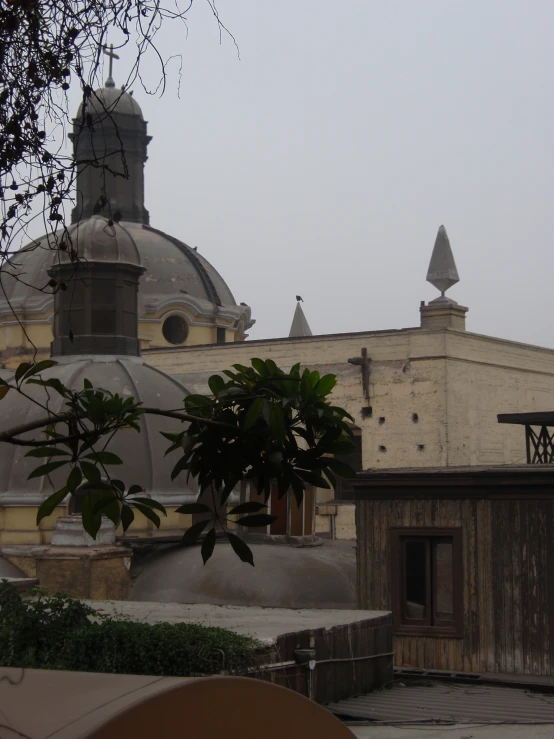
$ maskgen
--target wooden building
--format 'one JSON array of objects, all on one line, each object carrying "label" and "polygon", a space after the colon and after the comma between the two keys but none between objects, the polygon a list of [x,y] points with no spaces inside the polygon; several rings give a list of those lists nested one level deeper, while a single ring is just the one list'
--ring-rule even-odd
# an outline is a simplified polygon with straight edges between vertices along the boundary
[{"label": "wooden building", "polygon": [[496,672],[543,676],[554,675],[554,464],[533,464],[524,466],[400,469],[361,473],[355,482],[358,573],[358,607],[365,609],[393,610],[395,665],[477,673]]}]

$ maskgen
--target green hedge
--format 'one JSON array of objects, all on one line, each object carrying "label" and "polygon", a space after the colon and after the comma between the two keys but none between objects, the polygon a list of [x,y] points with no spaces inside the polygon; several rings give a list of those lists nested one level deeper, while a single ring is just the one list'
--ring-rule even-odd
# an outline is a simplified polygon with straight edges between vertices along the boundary
[{"label": "green hedge", "polygon": [[39,592],[36,598],[24,601],[12,586],[4,582],[0,584],[0,666],[168,676],[184,676],[216,674],[222,671],[232,674],[243,674],[255,665],[255,655],[258,644],[254,640],[221,628],[206,627],[194,624],[145,624],[101,615],[82,602],[63,595],[49,597]]}]

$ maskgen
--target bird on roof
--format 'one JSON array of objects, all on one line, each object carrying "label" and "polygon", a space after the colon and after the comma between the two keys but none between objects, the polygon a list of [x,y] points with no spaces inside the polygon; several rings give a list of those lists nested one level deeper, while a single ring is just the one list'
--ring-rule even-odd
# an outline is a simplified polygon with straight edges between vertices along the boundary
[{"label": "bird on roof", "polygon": [[296,300],[299,302],[304,302],[302,297],[300,295],[296,295]]},{"label": "bird on roof", "polygon": [[246,306],[248,305],[244,302],[240,302],[240,305],[242,306]]}]

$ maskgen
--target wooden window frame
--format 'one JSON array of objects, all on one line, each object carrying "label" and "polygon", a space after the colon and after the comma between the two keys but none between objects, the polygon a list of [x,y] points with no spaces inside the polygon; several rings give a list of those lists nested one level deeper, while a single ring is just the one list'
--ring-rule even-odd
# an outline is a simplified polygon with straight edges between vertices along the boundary
[{"label": "wooden window frame", "polygon": [[[462,547],[462,528],[422,527],[400,527],[390,529],[390,576],[394,633],[399,634],[457,638],[463,638],[463,570]],[[417,619],[410,619],[410,623],[406,623],[403,604],[405,600],[405,572],[404,547],[407,540],[422,538],[428,540],[427,553],[428,572],[434,546],[432,539],[452,537],[453,600],[454,619],[449,625],[444,624],[436,625],[425,623],[427,618],[416,623]],[[427,586],[428,591],[434,592],[434,587],[430,575]],[[436,604],[432,598],[431,613],[435,615]]]}]

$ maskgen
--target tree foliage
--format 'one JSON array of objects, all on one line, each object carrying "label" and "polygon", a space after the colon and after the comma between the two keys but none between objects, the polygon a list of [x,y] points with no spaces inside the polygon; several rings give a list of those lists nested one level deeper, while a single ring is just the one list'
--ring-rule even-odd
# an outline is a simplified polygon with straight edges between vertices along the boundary
[{"label": "tree foliage", "polygon": [[[239,526],[258,527],[271,523],[276,518],[264,512],[266,505],[256,501],[243,502],[226,513],[229,496],[243,482],[268,501],[273,484],[280,498],[291,492],[300,506],[307,484],[327,489],[336,484],[336,475],[353,476],[353,470],[335,457],[354,449],[349,421],[353,420],[344,409],[334,406],[329,397],[336,383],[336,376],[294,366],[286,373],[271,360],[254,359],[248,367],[239,364],[208,380],[212,395],[189,395],[184,398],[182,411],[147,408],[131,397],[124,397],[92,386],[86,379],[81,390],[72,390],[47,373],[57,364],[54,360],[20,364],[11,382],[0,380],[0,399],[17,392],[32,402],[25,386],[36,385],[46,393],[57,392],[64,400],[64,410],[15,429],[0,433],[0,442],[30,446],[26,456],[36,459],[38,464],[28,478],[46,477],[63,470],[65,484],[52,492],[39,508],[36,524],[49,515],[70,495],[83,494],[82,519],[85,530],[94,538],[99,530],[103,514],[126,532],[138,511],[159,527],[165,507],[144,492],[139,480],[120,480],[113,471],[125,461],[109,450],[110,441],[124,428],[140,434],[140,417],[146,413],[167,416],[184,422],[180,432],[162,432],[169,444],[166,453],[173,464],[172,480],[181,475],[198,486],[198,501],[177,508],[178,513],[204,513],[206,519],[190,527],[183,536],[183,544],[193,543],[204,533],[201,553],[205,563],[211,556],[216,543],[216,527],[223,529],[234,551],[243,561],[254,564],[250,548],[225,526],[228,516],[238,517]],[[42,439],[29,439],[27,432],[40,430]]]}]

